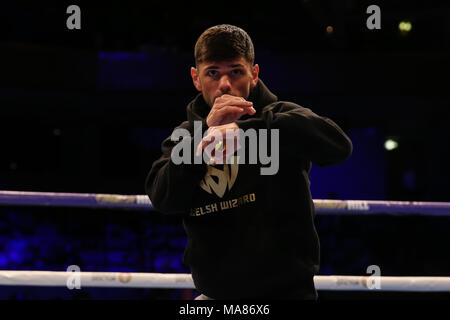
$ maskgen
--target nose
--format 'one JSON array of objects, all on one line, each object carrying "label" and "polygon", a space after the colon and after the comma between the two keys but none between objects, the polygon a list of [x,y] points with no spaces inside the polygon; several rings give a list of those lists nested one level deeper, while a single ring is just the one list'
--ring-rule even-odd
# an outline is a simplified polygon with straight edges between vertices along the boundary
[{"label": "nose", "polygon": [[230,79],[228,75],[224,75],[220,78],[219,83],[219,90],[224,94],[229,93],[231,90],[231,84]]}]

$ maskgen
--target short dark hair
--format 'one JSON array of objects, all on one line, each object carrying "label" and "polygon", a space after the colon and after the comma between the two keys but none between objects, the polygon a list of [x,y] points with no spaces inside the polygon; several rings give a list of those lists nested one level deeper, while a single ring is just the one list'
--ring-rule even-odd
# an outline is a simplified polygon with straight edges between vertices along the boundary
[{"label": "short dark hair", "polygon": [[196,43],[194,53],[196,66],[205,61],[223,61],[243,57],[253,66],[255,59],[254,47],[250,36],[242,28],[227,24],[221,24],[209,28],[201,34]]}]

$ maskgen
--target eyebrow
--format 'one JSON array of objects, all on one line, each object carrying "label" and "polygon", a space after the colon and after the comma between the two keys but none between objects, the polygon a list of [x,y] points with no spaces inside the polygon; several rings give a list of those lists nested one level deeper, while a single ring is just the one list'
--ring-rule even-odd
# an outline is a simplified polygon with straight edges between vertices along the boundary
[{"label": "eyebrow", "polygon": [[[233,65],[229,65],[227,66],[231,68],[244,67],[244,65],[240,64],[231,64]],[[214,65],[213,65],[211,66],[210,66],[206,68],[205,69],[205,70],[218,69],[219,69],[219,67]]]}]

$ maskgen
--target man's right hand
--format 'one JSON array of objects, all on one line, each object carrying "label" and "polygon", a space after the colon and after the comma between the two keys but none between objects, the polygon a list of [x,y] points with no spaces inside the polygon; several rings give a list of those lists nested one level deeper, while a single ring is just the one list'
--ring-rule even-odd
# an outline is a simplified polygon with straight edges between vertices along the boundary
[{"label": "man's right hand", "polygon": [[214,104],[206,120],[208,127],[223,125],[233,122],[238,119],[245,114],[253,115],[257,112],[253,107],[253,103],[245,100],[244,98],[225,94],[215,99]]}]

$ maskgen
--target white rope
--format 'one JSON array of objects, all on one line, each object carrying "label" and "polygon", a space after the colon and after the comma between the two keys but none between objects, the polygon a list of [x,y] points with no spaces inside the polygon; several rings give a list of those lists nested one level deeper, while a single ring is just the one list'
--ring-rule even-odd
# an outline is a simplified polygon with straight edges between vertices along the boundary
[{"label": "white rope", "polygon": [[[140,210],[146,210],[154,208],[151,202],[147,195],[128,195],[110,194],[76,193],[40,192],[18,191],[10,191],[0,190],[0,206],[18,205],[23,206],[77,207],[119,209]],[[313,199],[316,214],[336,214],[349,215],[372,214],[394,214],[417,215],[440,216],[450,216],[450,202],[420,202],[398,201],[364,200],[345,200]]]},{"label": "white rope", "polygon": [[[81,288],[86,287],[105,287],[128,288],[168,288],[174,289],[191,288],[195,288],[190,274],[139,273],[95,272],[67,272],[45,271],[20,271],[0,270],[0,285],[19,286],[56,286],[73,287],[79,284]],[[430,291],[439,292],[450,291],[450,277],[401,277],[383,276],[379,277],[371,276],[315,276],[314,281],[317,290],[358,291],[399,291],[426,292]]]},{"label": "white rope", "polygon": [[79,278],[80,287],[111,287],[134,288],[194,288],[193,281],[190,274],[174,274],[152,273],[128,273],[106,272],[66,272],[44,271],[12,271],[2,270],[0,273],[0,285],[33,286],[66,286],[69,284],[75,285]]}]

